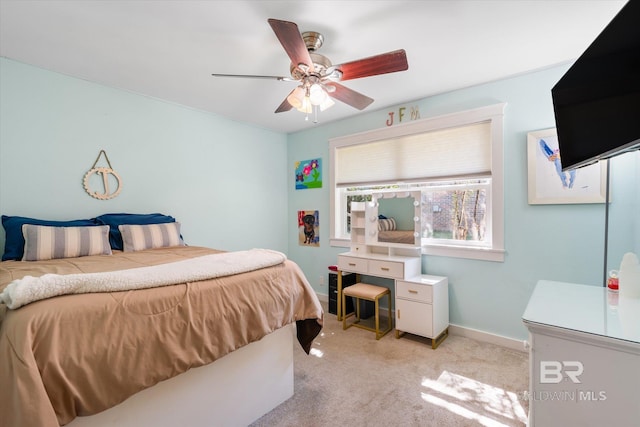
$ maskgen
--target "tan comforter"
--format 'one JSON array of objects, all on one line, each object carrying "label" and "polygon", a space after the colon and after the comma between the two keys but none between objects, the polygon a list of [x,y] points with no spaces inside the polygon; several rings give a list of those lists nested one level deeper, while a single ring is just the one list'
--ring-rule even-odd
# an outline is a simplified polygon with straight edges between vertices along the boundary
[{"label": "tan comforter", "polygon": [[[111,407],[137,392],[194,367],[205,365],[244,345],[257,340],[279,328],[296,321],[299,341],[307,353],[322,324],[322,309],[313,290],[296,264],[289,260],[276,266],[225,277],[157,288],[107,293],[95,293],[61,296],[34,302],[16,310],[0,305],[0,423],[8,427],[31,426],[44,427],[64,425],[77,416],[90,415]],[[212,249],[194,247],[156,249],[131,253],[114,252],[113,256],[98,256],[35,262],[8,261],[0,263],[0,291],[11,281],[27,275],[38,276],[46,273],[69,274],[119,270],[159,264],[220,252]]]}]

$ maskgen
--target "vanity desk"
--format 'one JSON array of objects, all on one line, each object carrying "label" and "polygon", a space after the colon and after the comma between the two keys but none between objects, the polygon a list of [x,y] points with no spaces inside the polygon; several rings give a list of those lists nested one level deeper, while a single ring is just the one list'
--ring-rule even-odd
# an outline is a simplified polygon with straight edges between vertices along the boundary
[{"label": "vanity desk", "polygon": [[[342,292],[342,272],[348,272],[360,275],[366,275],[394,279],[407,279],[421,274],[420,222],[419,193],[415,192],[399,195],[395,192],[383,192],[373,195],[371,202],[351,202],[350,218],[351,222],[351,233],[350,252],[343,253],[338,255],[338,269],[337,273],[338,303],[337,317],[340,322],[344,313],[341,306]],[[382,211],[393,218],[394,230],[397,225],[410,231],[408,240],[404,243],[382,241],[379,235],[381,227],[379,222]],[[389,210],[384,209],[385,199],[390,205]],[[383,211],[379,210],[382,203]]]},{"label": "vanity desk", "polygon": [[373,195],[371,202],[351,202],[351,251],[338,255],[337,287],[338,297],[337,317],[340,322],[345,314],[341,306],[342,296],[342,273],[346,272],[369,276],[394,279],[396,339],[406,332],[430,338],[434,349],[448,336],[449,317],[448,300],[448,282],[446,277],[422,275],[420,192],[397,193],[393,192],[383,192]]}]

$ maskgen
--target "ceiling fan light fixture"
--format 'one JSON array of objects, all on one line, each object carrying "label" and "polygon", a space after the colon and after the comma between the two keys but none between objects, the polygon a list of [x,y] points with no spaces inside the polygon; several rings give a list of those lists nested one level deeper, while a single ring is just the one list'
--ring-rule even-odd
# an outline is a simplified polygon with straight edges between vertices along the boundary
[{"label": "ceiling fan light fixture", "polygon": [[319,105],[320,111],[324,111],[329,108],[333,106],[335,103],[331,97],[327,96],[326,96],[325,100]]},{"label": "ceiling fan light fixture", "polygon": [[313,111],[313,106],[311,102],[310,101],[309,97],[304,97],[300,107],[296,107],[297,110],[303,113],[308,114],[312,113]]},{"label": "ceiling fan light fixture", "polygon": [[328,97],[327,93],[321,85],[317,83],[312,84],[309,90],[309,99],[312,105],[320,106]]},{"label": "ceiling fan light fixture", "polygon": [[298,86],[293,92],[291,92],[287,98],[287,100],[291,106],[297,109],[302,108],[305,97],[305,91],[303,87],[302,86]]}]

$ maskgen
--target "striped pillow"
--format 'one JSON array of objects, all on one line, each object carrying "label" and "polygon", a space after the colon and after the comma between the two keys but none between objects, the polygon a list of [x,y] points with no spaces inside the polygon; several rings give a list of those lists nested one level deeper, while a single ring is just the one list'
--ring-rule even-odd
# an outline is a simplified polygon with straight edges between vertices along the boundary
[{"label": "striped pillow", "polygon": [[379,219],[378,222],[378,227],[379,231],[391,231],[396,230],[396,222],[394,218],[387,218],[385,219]]},{"label": "striped pillow", "polygon": [[109,226],[60,227],[23,224],[22,229],[25,242],[23,261],[31,261],[78,257],[94,255],[111,255],[112,253],[109,241]]},{"label": "striped pillow", "polygon": [[173,222],[171,223],[141,225],[119,225],[118,228],[121,233],[123,241],[123,251],[128,252],[137,251],[147,249],[176,246],[185,246],[184,242],[180,234],[180,222]]}]

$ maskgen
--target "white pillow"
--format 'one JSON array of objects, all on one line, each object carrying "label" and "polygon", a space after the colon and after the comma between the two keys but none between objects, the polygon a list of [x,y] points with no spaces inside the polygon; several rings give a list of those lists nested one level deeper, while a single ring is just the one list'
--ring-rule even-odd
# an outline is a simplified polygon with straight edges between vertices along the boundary
[{"label": "white pillow", "polygon": [[109,226],[105,225],[101,226],[61,227],[24,224],[22,230],[25,242],[22,261],[31,261],[78,257],[94,255],[111,255],[112,253],[109,241]]},{"label": "white pillow", "polygon": [[176,246],[185,246],[184,242],[180,234],[180,222],[167,223],[140,225],[133,225],[123,224],[118,226],[122,236],[123,244],[123,250],[126,252],[138,251],[147,249]]}]

